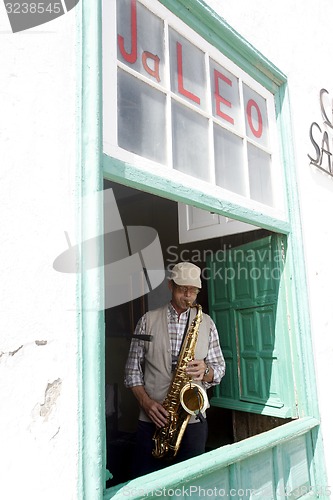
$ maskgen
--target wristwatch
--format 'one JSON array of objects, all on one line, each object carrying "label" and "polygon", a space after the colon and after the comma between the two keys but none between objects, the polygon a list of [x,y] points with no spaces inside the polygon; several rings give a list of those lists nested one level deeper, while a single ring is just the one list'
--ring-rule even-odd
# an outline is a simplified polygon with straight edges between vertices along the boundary
[{"label": "wristwatch", "polygon": [[208,375],[209,371],[210,371],[210,367],[207,365],[206,364],[206,368],[204,372],[204,376]]}]

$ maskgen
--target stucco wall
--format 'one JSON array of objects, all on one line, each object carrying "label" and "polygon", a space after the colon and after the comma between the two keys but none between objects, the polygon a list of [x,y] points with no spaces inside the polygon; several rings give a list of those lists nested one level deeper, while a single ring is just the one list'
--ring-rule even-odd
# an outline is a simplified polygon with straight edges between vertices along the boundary
[{"label": "stucco wall", "polygon": [[312,122],[323,123],[319,105],[319,90],[325,87],[333,95],[332,70],[330,60],[331,34],[331,25],[333,17],[333,4],[328,0],[323,0],[318,4],[310,0],[283,1],[268,3],[264,0],[256,0],[249,2],[245,0],[211,0],[206,1],[236,30],[288,76],[291,104],[295,158],[297,171],[308,285],[315,363],[319,401],[328,476],[328,485],[333,485],[333,453],[330,445],[333,441],[331,391],[333,343],[332,335],[333,313],[331,288],[333,279],[333,268],[330,255],[333,244],[333,233],[330,221],[333,204],[333,179],[309,164],[308,153],[314,156],[314,149],[309,138],[309,129]]},{"label": "stucco wall", "polygon": [[0,498],[8,500],[21,498],[42,499],[76,498],[77,466],[77,410],[75,276],[57,273],[52,266],[55,257],[66,249],[65,230],[75,242],[75,223],[76,117],[76,40],[77,34],[75,10],[49,23],[14,35],[11,31],[3,4],[0,10],[1,77],[0,94],[1,123],[0,128],[1,157],[0,178],[1,187],[0,206],[1,247],[0,350],[0,389],[1,399],[0,422]]},{"label": "stucco wall", "polygon": [[[76,136],[77,72],[76,10],[47,24],[13,35],[3,7],[0,11],[1,71],[1,126],[0,130],[1,156],[0,178],[1,186],[0,217],[1,237],[0,392],[2,400],[0,415],[1,470],[0,497],[8,499],[27,497],[37,499],[76,498],[77,462],[76,297],[75,276],[56,273],[52,267],[53,259],[66,248],[65,230],[75,243]],[[325,443],[332,443],[330,388],[333,344],[332,337],[333,311],[330,292],[333,274],[330,258],[333,236],[329,223],[333,197],[333,180],[309,165],[307,153],[311,151],[309,128],[312,121],[321,122],[318,97],[320,88],[325,87],[333,93],[329,55],[333,6],[329,0],[321,0],[320,7],[310,0],[267,4],[266,0],[206,0],[226,21],[275,64],[288,75],[291,100],[295,150],[301,205],[319,402]],[[333,484],[333,452],[325,445],[329,484]]]}]

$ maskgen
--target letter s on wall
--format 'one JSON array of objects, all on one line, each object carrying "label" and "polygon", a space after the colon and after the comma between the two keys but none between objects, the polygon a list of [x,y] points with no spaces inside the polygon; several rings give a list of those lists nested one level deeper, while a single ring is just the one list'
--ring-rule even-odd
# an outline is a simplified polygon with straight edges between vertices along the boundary
[{"label": "letter s on wall", "polygon": [[322,133],[320,126],[315,122],[313,122],[310,127],[310,139],[315,149],[317,155],[316,159],[312,158],[309,154],[307,155],[309,158],[312,164],[317,164],[319,163],[321,154],[319,145],[318,144],[315,140],[313,136],[313,129],[315,125],[319,130],[321,134],[321,131]]}]

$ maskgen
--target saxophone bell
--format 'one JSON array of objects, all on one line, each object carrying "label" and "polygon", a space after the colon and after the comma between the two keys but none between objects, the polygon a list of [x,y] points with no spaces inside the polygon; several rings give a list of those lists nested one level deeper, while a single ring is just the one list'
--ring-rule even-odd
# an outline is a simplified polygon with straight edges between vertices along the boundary
[{"label": "saxophone bell", "polygon": [[209,406],[208,399],[206,391],[204,391],[200,385],[192,381],[190,381],[181,388],[180,395],[180,402],[183,408],[188,414],[193,415],[197,415],[204,412]]}]

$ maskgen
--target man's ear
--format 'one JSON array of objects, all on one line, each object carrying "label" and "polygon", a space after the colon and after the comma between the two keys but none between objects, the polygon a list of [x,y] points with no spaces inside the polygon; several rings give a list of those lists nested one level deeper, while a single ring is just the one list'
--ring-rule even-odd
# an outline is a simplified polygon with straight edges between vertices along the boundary
[{"label": "man's ear", "polygon": [[172,292],[173,286],[172,280],[168,280],[168,287],[171,292]]}]

